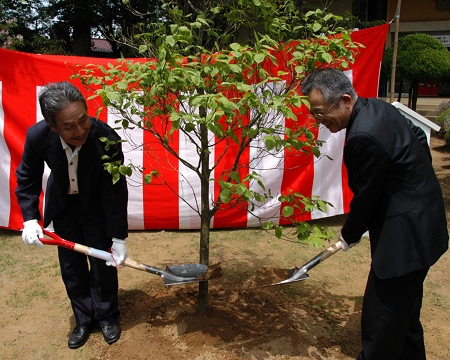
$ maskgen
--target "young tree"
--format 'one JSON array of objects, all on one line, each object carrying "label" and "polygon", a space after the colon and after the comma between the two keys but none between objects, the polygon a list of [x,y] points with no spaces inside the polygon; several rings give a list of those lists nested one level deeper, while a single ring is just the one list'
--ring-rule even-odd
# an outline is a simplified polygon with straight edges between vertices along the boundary
[{"label": "young tree", "polygon": [[[233,3],[234,9],[224,9],[224,3],[196,12],[196,17],[186,16],[179,7],[165,7],[165,14],[175,20],[168,24],[154,24],[154,31],[139,37],[141,54],[149,56],[146,62],[126,61],[122,59],[106,68],[93,67],[82,71],[79,76],[87,84],[98,87],[97,94],[102,97],[104,104],[118,112],[122,128],[138,127],[151,134],[151,142],[156,143],[169,155],[159,161],[155,159],[155,169],[139,169],[147,183],[154,181],[164,182],[158,167],[175,159],[183,164],[185,172],[195,173],[201,185],[199,199],[196,193],[187,205],[196,211],[200,219],[200,263],[209,264],[209,245],[211,220],[218,210],[231,206],[242,206],[257,215],[256,210],[273,197],[266,187],[255,165],[264,157],[275,157],[286,149],[299,153],[320,156],[319,145],[312,131],[315,124],[296,122],[299,107],[307,102],[298,92],[303,77],[318,66],[339,66],[345,69],[352,60],[357,49],[344,29],[333,29],[333,23],[340,18],[315,10],[302,15],[290,0],[284,1],[286,12],[277,13],[279,2],[239,0]],[[288,218],[298,211],[326,210],[327,203],[321,199],[305,197],[294,189],[276,200],[284,202],[283,215]],[[253,32],[244,45],[233,41],[240,31],[227,31],[241,23],[251,26],[253,13],[263,16],[265,20],[258,22],[259,32]],[[311,234],[309,224],[301,223],[294,227],[294,234],[299,240],[322,244],[325,235],[317,229]],[[177,134],[191,144],[196,160],[191,160],[178,152],[174,138]],[[105,166],[115,177],[131,173],[131,167],[108,160]],[[203,281],[199,286],[199,312],[207,308],[208,283]],[[268,219],[259,219],[265,229],[275,228],[276,236],[284,236],[282,227],[273,223]],[[247,147],[256,147],[250,163],[241,157]],[[218,184],[221,194],[212,200],[209,190],[212,182]],[[220,32],[208,14],[221,15]],[[154,145],[138,143],[134,145],[150,151]],[[212,178],[213,170],[222,169],[220,178]],[[292,126],[284,127],[285,119],[291,119]],[[214,52],[203,44],[215,44]],[[275,75],[269,70],[270,66],[278,69]],[[293,40],[298,34],[302,34],[301,40]],[[187,173],[182,173],[183,178],[188,179]],[[215,157],[211,156],[214,147]]]},{"label": "young tree", "polygon": [[[404,36],[398,40],[398,52],[396,66],[396,80],[402,83],[405,79],[410,81],[409,96],[409,106],[415,111],[418,95],[419,83],[425,81],[433,81],[440,83],[450,80],[450,54],[444,45],[438,40],[427,34],[416,33]],[[386,50],[383,57],[382,66],[382,77],[390,80],[393,55],[393,45]]]}]

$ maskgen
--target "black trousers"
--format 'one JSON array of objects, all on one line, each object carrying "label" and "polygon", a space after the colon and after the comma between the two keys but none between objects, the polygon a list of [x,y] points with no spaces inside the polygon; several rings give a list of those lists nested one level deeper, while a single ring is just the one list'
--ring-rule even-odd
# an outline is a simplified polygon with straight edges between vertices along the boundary
[{"label": "black trousers", "polygon": [[359,360],[425,360],[426,358],[422,325],[419,321],[423,295],[423,284],[429,268],[424,268],[402,276],[388,279],[378,279],[371,268],[369,275],[363,302],[361,325],[363,350],[357,358]]},{"label": "black trousers", "polygon": [[[120,314],[118,307],[118,282],[117,269],[106,265],[104,260],[93,258],[66,248],[58,247],[59,262],[63,281],[72,307],[76,322],[78,326],[94,326],[97,322],[101,326],[111,322],[117,322]],[[112,246],[112,239],[107,237],[106,232],[90,219],[83,210],[79,197],[75,195],[69,195],[66,208],[53,219],[53,225],[56,234],[65,239],[84,245],[107,251]]]}]

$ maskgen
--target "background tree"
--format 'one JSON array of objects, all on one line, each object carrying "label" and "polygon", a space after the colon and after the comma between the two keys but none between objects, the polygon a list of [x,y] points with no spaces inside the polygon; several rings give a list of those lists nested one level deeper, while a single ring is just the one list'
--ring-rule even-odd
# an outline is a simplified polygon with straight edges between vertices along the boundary
[{"label": "background tree", "polygon": [[[86,84],[96,87],[105,104],[120,115],[119,124],[124,130],[137,126],[152,135],[149,144],[138,143],[133,145],[150,152],[156,142],[168,155],[163,159],[154,159],[158,154],[153,152],[149,155],[156,161],[154,169],[139,169],[130,165],[119,164],[108,158],[104,167],[112,173],[114,178],[131,173],[132,169],[139,171],[147,183],[154,181],[165,182],[157,167],[175,160],[183,164],[185,171],[195,174],[201,184],[200,194],[192,193],[194,200],[186,204],[198,213],[200,220],[200,263],[209,264],[209,243],[211,219],[218,210],[232,206],[241,206],[252,212],[272,198],[270,189],[266,189],[255,166],[259,159],[269,156],[276,157],[286,149],[299,153],[320,156],[319,145],[312,131],[315,123],[296,124],[297,115],[296,111],[306,100],[299,95],[298,89],[304,76],[318,66],[338,66],[345,68],[353,58],[353,52],[357,47],[343,29],[334,28],[338,17],[318,11],[301,14],[294,1],[256,1],[241,0],[233,2],[196,2],[197,7],[186,10],[176,2],[164,4],[161,10],[164,20],[150,25],[152,30],[137,36],[139,52],[148,58],[147,62],[120,61],[105,68],[95,66],[78,74]],[[327,203],[319,199],[305,197],[294,190],[277,199],[284,202],[283,215],[289,217],[298,211],[326,210]],[[293,234],[298,240],[321,244],[326,234],[315,228],[312,233],[308,224],[302,223],[294,227]],[[185,138],[198,156],[197,161],[190,161],[177,151],[178,147],[174,139],[175,132]],[[199,310],[203,311],[207,308],[208,283],[203,281],[199,286]],[[267,219],[260,219],[264,229],[274,228],[277,236],[284,236],[283,229]],[[256,156],[249,162],[241,157],[245,149],[252,146],[256,148]],[[209,191],[211,181],[220,184],[220,195],[211,200]],[[236,42],[240,37],[240,23],[249,30],[243,44]],[[219,166],[224,169],[219,177],[212,179],[213,171]],[[211,159],[211,150],[220,144],[221,152]],[[275,76],[266,69],[272,65],[280,68]],[[285,118],[292,119],[292,127],[284,127]]]},{"label": "background tree", "polygon": [[18,21],[14,18],[9,19],[0,21],[0,47],[8,49],[19,49],[23,42],[23,36],[20,34],[15,34],[15,29]]},{"label": "background tree", "polygon": [[[450,79],[450,53],[440,41],[429,35],[417,33],[404,36],[398,39],[398,50],[396,68],[396,82],[403,83],[406,79],[410,82],[408,106],[414,110],[416,110],[419,86],[421,82],[431,81],[439,83],[445,82]],[[383,79],[390,80],[393,54],[393,45],[385,51],[385,53],[383,57],[381,75]],[[401,96],[401,87],[399,93],[399,100]]]},{"label": "background tree", "polygon": [[48,16],[45,11],[46,5],[41,1],[4,0],[0,0],[0,18],[2,23],[8,20],[15,19],[14,33],[22,35],[22,41],[14,48],[25,52],[36,53],[67,54],[65,47],[65,39],[61,37],[57,37],[54,31],[51,31],[55,20]]},{"label": "background tree", "polygon": [[16,19],[15,32],[24,36],[20,50],[32,53],[55,54],[67,54],[85,56],[90,56],[94,55],[91,50],[91,39],[100,37],[109,41],[113,51],[110,56],[116,58],[122,55],[127,56],[133,55],[123,42],[124,35],[132,38],[135,23],[156,21],[156,8],[158,4],[157,0],[152,1],[144,0],[134,0],[133,4],[139,15],[130,11],[127,7],[123,6],[122,0],[93,0],[89,1],[79,0],[30,1],[14,0],[0,0],[0,17],[2,25],[7,19]]}]

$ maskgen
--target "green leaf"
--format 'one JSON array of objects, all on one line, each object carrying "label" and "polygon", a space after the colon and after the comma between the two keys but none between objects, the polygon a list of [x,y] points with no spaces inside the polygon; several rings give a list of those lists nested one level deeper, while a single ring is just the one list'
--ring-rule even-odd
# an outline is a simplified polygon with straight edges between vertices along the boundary
[{"label": "green leaf", "polygon": [[282,236],[283,229],[282,226],[276,226],[275,229],[275,235],[277,238],[281,238]]},{"label": "green leaf", "polygon": [[119,173],[122,175],[126,176],[126,175],[130,176],[132,175],[132,171],[129,167],[124,165],[120,165],[119,168]]},{"label": "green leaf", "polygon": [[243,195],[248,190],[246,185],[241,183],[236,186],[236,193],[239,195]]},{"label": "green leaf", "polygon": [[315,157],[318,158],[320,157],[320,152],[319,148],[316,147],[312,147],[311,150]]},{"label": "green leaf", "polygon": [[123,80],[124,81],[120,81],[117,85],[118,89],[122,90],[126,90],[128,87],[128,86],[127,82]]},{"label": "green leaf", "polygon": [[254,58],[254,61],[259,64],[263,62],[265,59],[265,55],[263,54],[256,54]]},{"label": "green leaf", "polygon": [[146,184],[150,184],[152,180],[152,176],[150,174],[146,174],[145,176],[144,174],[144,183]]},{"label": "green leaf", "polygon": [[285,206],[284,208],[283,206],[282,213],[285,218],[288,218],[293,215],[294,211],[294,208],[291,206]]},{"label": "green leaf", "polygon": [[241,66],[240,66],[236,64],[230,64],[229,67],[232,72],[237,73],[242,73],[242,69]]},{"label": "green leaf", "polygon": [[255,200],[261,203],[264,203],[266,200],[266,198],[262,195],[256,192],[254,194]]},{"label": "green leaf", "polygon": [[240,181],[240,175],[238,171],[233,171],[231,174],[231,178],[237,183],[241,182]]},{"label": "green leaf", "polygon": [[208,125],[208,129],[214,133],[214,135],[215,135],[220,138],[223,136],[223,132],[221,127],[213,123],[209,123]]},{"label": "green leaf", "polygon": [[116,92],[107,92],[106,95],[109,100],[112,101],[119,103],[120,103],[121,98],[120,97]]},{"label": "green leaf", "polygon": [[275,148],[276,146],[276,142],[273,136],[267,136],[263,139],[267,150],[269,150],[269,151]]},{"label": "green leaf", "polygon": [[298,224],[296,232],[299,234],[302,234],[309,233],[310,229],[311,228],[309,224],[305,222],[300,222],[302,223]]},{"label": "green leaf", "polygon": [[316,22],[316,23],[313,24],[312,28],[314,32],[318,32],[322,27],[322,25],[321,24]]},{"label": "green leaf", "polygon": [[221,201],[225,204],[229,202],[231,200],[231,196],[232,194],[230,189],[222,189],[221,193],[220,191],[220,196],[219,196]]},{"label": "green leaf", "polygon": [[322,56],[323,60],[327,62],[327,63],[331,63],[333,59],[332,55],[328,53],[324,53]]},{"label": "green leaf", "polygon": [[230,43],[230,48],[235,51],[239,51],[241,49],[241,45],[238,43],[232,43],[231,45]]},{"label": "green leaf", "polygon": [[166,41],[170,46],[174,47],[176,43],[176,42],[174,37],[169,35],[169,36],[166,37]]}]

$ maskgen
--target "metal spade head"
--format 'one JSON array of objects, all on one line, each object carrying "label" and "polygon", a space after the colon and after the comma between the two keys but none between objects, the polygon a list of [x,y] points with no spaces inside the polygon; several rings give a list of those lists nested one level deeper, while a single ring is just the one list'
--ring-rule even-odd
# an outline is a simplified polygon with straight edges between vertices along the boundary
[{"label": "metal spade head", "polygon": [[203,275],[204,275],[208,268],[208,266],[203,264],[184,264],[180,265],[171,265],[166,267],[166,271],[176,276],[183,277],[199,277]]},{"label": "metal spade head", "polygon": [[307,273],[307,269],[303,267],[299,268],[295,267],[295,268],[290,270],[289,273],[289,277],[286,279],[279,282],[273,284],[267,285],[264,287],[280,285],[290,283],[296,282],[308,279],[310,277]]},{"label": "metal spade head", "polygon": [[160,273],[165,285],[172,285],[189,283],[202,281],[202,277],[206,272],[209,266],[202,264],[183,264],[181,265],[175,265],[167,266],[165,271]]}]

